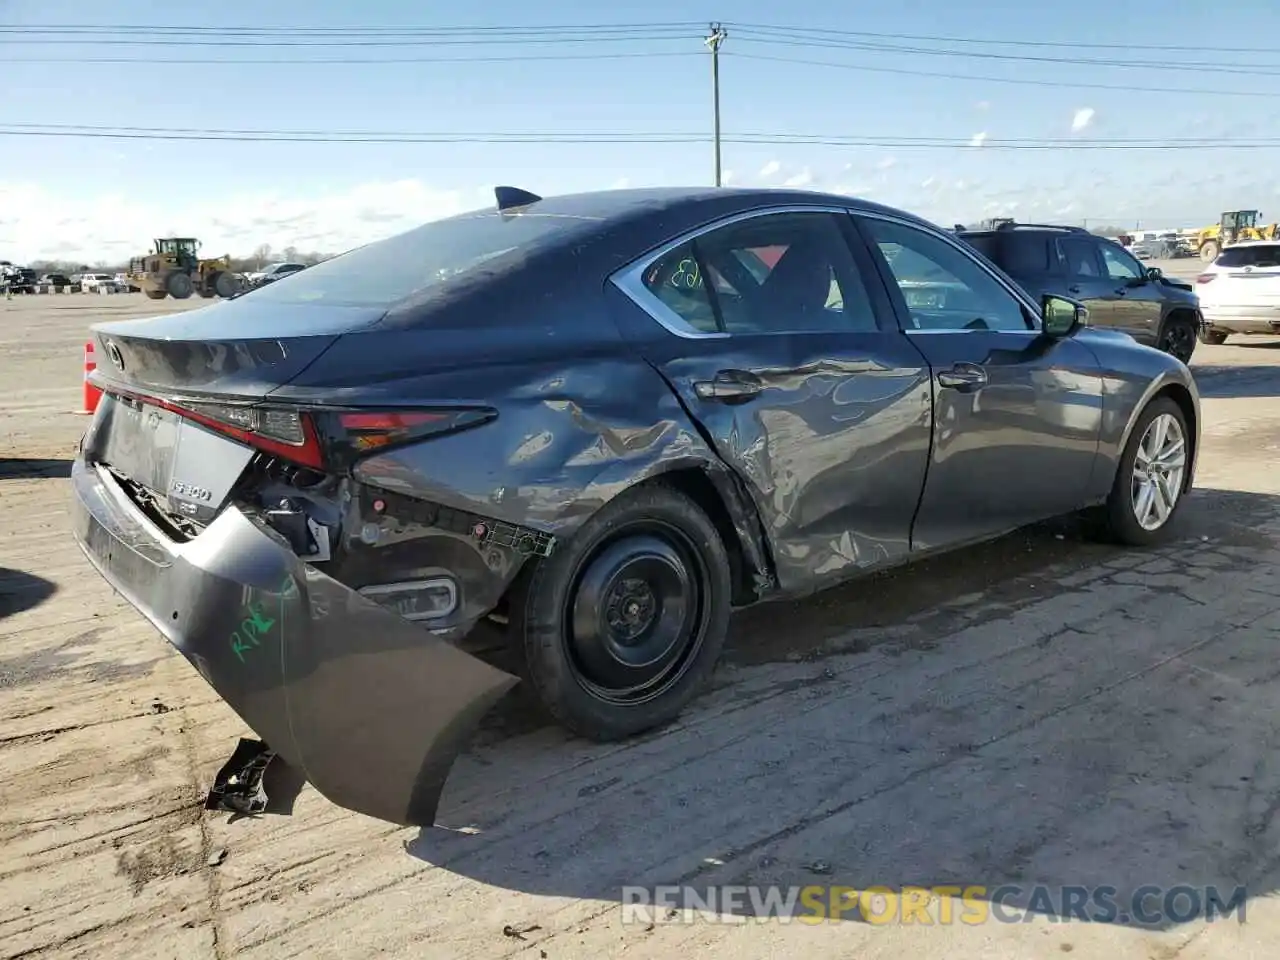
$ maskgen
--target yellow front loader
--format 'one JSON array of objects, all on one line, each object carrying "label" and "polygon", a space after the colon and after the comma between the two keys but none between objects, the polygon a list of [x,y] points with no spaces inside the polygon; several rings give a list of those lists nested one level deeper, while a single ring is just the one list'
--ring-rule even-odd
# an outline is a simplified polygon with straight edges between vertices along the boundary
[{"label": "yellow front loader", "polygon": [[153,252],[131,261],[128,273],[129,284],[143,290],[148,298],[158,300],[172,295],[175,299],[188,299],[194,292],[205,298],[232,296],[243,289],[242,279],[230,269],[230,255],[219,258],[199,259],[198,252],[201,242],[193,238],[161,238],[155,240]]}]

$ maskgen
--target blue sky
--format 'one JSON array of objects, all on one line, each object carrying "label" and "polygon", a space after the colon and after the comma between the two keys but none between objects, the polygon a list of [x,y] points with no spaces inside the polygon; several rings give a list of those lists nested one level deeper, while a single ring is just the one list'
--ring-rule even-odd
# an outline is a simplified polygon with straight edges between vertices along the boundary
[{"label": "blue sky", "polygon": [[[214,8],[116,0],[111,4],[48,0],[0,0],[0,24],[129,24],[268,27],[330,28],[521,27],[624,23],[668,26],[721,18],[729,31],[721,64],[723,132],[875,137],[934,137],[958,141],[1034,138],[1267,138],[1280,127],[1280,85],[1264,77],[1188,68],[1093,66],[850,49],[846,34],[831,48],[750,38],[752,23],[799,29],[1105,44],[1185,45],[1188,52],[969,45],[946,47],[984,53],[1219,65],[1276,63],[1274,55],[1205,51],[1207,47],[1268,46],[1267,37],[1280,37],[1280,6],[1266,0],[1235,0],[1229,5],[1170,0],[1158,6],[1097,0],[1041,6],[1021,0],[904,0],[889,4],[743,0],[720,9],[661,1],[590,7],[558,0],[439,6],[380,0],[359,4],[314,0],[304,5],[224,3]],[[0,126],[54,122],[176,128],[523,133],[706,133],[710,127],[710,66],[696,27],[666,26],[667,39],[557,43],[468,43],[328,48],[143,45],[5,43],[0,48],[6,94],[0,105]],[[711,182],[712,158],[709,144],[338,144],[85,139],[0,136],[0,257],[14,260],[56,255],[93,260],[127,255],[161,232],[199,233],[209,245],[245,254],[259,243],[336,251],[439,215],[488,204],[495,183],[512,183],[545,193],[635,185]],[[1007,150],[959,145],[944,148],[725,143],[723,162],[733,184],[792,183],[873,197],[948,223],[990,215],[1189,226],[1238,206],[1280,215],[1279,147],[1248,150]],[[471,60],[475,58],[574,56],[627,53],[618,59]],[[1253,97],[1159,92],[1181,87],[1269,94]],[[1074,87],[1072,83],[1154,88],[1148,92]],[[93,63],[95,56],[184,62]],[[454,62],[385,63],[413,57],[453,58]],[[307,57],[381,62],[305,64]],[[933,71],[951,78],[897,74],[880,70]],[[896,43],[938,50],[940,45],[902,39]],[[842,67],[752,58],[825,61]]]}]

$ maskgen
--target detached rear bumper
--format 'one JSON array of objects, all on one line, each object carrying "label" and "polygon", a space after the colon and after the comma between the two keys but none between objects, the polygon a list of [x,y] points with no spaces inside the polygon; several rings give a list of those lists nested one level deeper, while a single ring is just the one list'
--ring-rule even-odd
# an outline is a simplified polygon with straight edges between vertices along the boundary
[{"label": "detached rear bumper", "polygon": [[80,459],[73,464],[73,530],[78,543],[106,580],[157,627],[256,734],[333,803],[383,820],[406,825],[431,825],[452,763],[481,718],[518,680],[438,639],[299,560],[285,544],[234,507],[227,507],[195,541],[175,544],[147,519],[106,472]]}]

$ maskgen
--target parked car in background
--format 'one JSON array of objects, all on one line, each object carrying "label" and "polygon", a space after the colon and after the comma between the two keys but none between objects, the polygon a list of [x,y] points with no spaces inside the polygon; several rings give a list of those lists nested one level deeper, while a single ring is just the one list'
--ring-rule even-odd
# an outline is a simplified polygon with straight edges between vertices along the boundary
[{"label": "parked car in background", "polygon": [[48,273],[41,277],[39,282],[40,286],[46,286],[51,290],[57,292],[62,292],[73,284],[67,275],[56,273]]},{"label": "parked car in background", "polygon": [[17,268],[11,276],[10,283],[10,289],[12,293],[32,294],[36,293],[38,280],[36,272],[29,268]]},{"label": "parked car in background", "polygon": [[1160,541],[1192,485],[1200,428],[1198,390],[1185,364],[1113,331],[1081,326],[1087,309],[1052,292],[1034,298],[964,243],[915,215],[842,196],[789,190],[692,188],[613,191],[547,198],[499,187],[497,207],[444,219],[360,248],[238,298],[179,315],[94,325],[102,400],[72,469],[74,535],[99,572],[164,633],[267,744],[333,802],[399,824],[431,824],[447,773],[470,730],[517,679],[457,647],[486,618],[504,624],[534,692],[551,716],[586,738],[615,741],[671,721],[708,681],[725,641],[731,608],[812,591],[1077,509],[1096,509],[1111,538],[1133,545]]},{"label": "parked car in background", "polygon": [[1202,341],[1212,344],[1223,344],[1230,335],[1280,335],[1280,241],[1243,241],[1225,248],[1196,279],[1196,286],[1205,320]]},{"label": "parked car in background", "polygon": [[83,291],[88,292],[97,292],[98,287],[103,285],[114,286],[116,282],[114,277],[110,274],[102,273],[88,273],[80,275],[80,283]]},{"label": "parked car in background", "polygon": [[306,264],[291,262],[283,262],[270,265],[259,272],[249,274],[247,279],[251,287],[262,286],[306,269]]},{"label": "parked car in background", "polygon": [[133,285],[129,281],[128,274],[124,272],[119,272],[114,275],[114,281],[118,291],[136,292],[140,292],[140,288]]},{"label": "parked car in background", "polygon": [[1078,227],[1031,224],[1007,224],[996,230],[963,232],[958,235],[1014,279],[1035,298],[1051,294],[1079,299],[1089,307],[1089,325],[1120,330],[1141,343],[1157,347],[1186,363],[1192,357],[1202,325],[1200,306],[1192,285],[1168,279],[1156,268],[1145,268],[1135,256],[1118,243]]}]

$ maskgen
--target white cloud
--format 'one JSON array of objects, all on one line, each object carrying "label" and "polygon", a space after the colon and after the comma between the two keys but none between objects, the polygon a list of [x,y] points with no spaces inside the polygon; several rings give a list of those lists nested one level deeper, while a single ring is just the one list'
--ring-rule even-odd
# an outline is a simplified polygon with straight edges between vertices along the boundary
[{"label": "white cloud", "polygon": [[984,100],[976,103],[974,108],[980,111],[988,111],[991,105],[989,101]]},{"label": "white cloud", "polygon": [[982,147],[987,138],[986,130],[973,135],[969,143],[970,146],[975,147]]},{"label": "white cloud", "polygon": [[1073,116],[1071,127],[1073,132],[1078,132],[1088,127],[1092,122],[1096,111],[1090,107],[1084,107],[1076,110]]},{"label": "white cloud", "polygon": [[0,243],[7,258],[17,262],[48,259],[115,262],[147,251],[154,237],[168,234],[193,235],[202,239],[204,255],[247,255],[264,242],[279,250],[295,245],[300,251],[336,253],[408,229],[428,221],[493,204],[492,190],[454,191],[434,189],[416,179],[367,183],[311,196],[273,192],[176,203],[166,197],[147,202],[121,192],[86,200],[72,199],[34,183],[0,182]]},{"label": "white cloud", "polygon": [[877,165],[880,170],[887,170],[893,167],[897,164],[897,158],[890,156],[882,159]]},{"label": "white cloud", "polygon": [[776,160],[771,160],[762,167],[758,174],[761,179],[767,179],[776,175],[781,169],[781,163]]},{"label": "white cloud", "polygon": [[612,185],[611,189],[619,190],[628,188],[631,186],[631,182],[629,178],[624,176],[617,179]]},{"label": "white cloud", "polygon": [[922,189],[926,189],[933,185],[936,181],[936,177],[930,176],[923,180],[920,185]]},{"label": "white cloud", "polygon": [[721,177],[722,184],[730,184],[735,178],[735,174],[733,170],[723,170]]},{"label": "white cloud", "polygon": [[814,178],[812,173],[807,167],[800,172],[790,177],[784,181],[784,186],[789,187],[797,188],[806,186],[812,183]]}]

